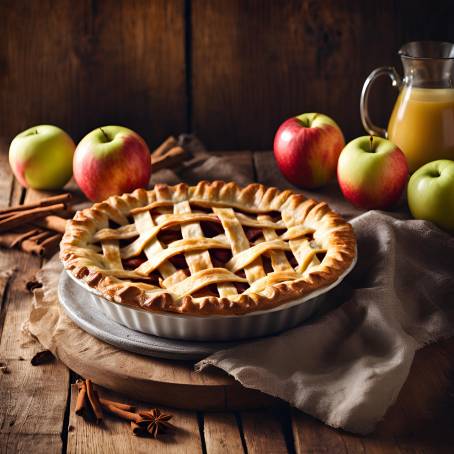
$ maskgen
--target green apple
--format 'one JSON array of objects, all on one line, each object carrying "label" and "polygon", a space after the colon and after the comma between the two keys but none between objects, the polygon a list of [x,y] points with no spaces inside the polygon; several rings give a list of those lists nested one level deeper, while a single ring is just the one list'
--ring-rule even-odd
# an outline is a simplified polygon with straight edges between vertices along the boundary
[{"label": "green apple", "polygon": [[408,165],[404,154],[395,144],[381,137],[369,136],[364,136],[355,139],[348,143],[342,151],[339,158],[337,171],[339,184],[345,198],[358,208],[367,209],[385,209],[391,206],[399,199],[405,188],[408,178]]},{"label": "green apple", "polygon": [[24,187],[45,190],[60,189],[68,182],[72,175],[72,167],[75,144],[69,135],[59,128],[51,125],[41,125],[27,129],[16,136],[11,143],[9,151],[9,162],[15,176]]},{"label": "green apple", "polygon": [[413,217],[431,221],[446,230],[454,233],[454,161],[448,160],[438,160],[426,164],[419,168],[410,178],[407,190],[408,204]]}]

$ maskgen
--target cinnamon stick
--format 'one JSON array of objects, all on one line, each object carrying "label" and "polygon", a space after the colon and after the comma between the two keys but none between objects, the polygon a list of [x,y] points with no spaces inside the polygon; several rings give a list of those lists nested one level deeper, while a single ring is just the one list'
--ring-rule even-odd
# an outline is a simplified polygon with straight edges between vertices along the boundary
[{"label": "cinnamon stick", "polygon": [[0,246],[7,248],[12,248],[21,244],[25,240],[31,238],[40,233],[44,230],[29,225],[25,225],[15,229],[11,231],[0,233]]},{"label": "cinnamon stick", "polygon": [[87,390],[86,383],[82,380],[78,379],[76,383],[78,387],[78,394],[75,411],[76,415],[83,415],[85,411],[86,399],[86,394]]},{"label": "cinnamon stick", "polygon": [[37,243],[35,244],[39,244],[43,242],[44,240],[45,239],[53,235],[52,232],[47,231],[39,230],[40,231],[36,234],[29,237],[28,240]]},{"label": "cinnamon stick", "polygon": [[50,231],[45,231],[39,228],[28,226],[24,227],[11,232],[3,232],[0,236],[0,246],[7,248],[19,247],[22,251],[40,256],[48,256],[55,252],[56,248],[61,240],[62,236],[60,233],[54,233]]},{"label": "cinnamon stick", "polygon": [[140,436],[140,435],[144,435],[146,432],[146,430],[134,421],[131,421],[130,423],[133,435]]},{"label": "cinnamon stick", "polygon": [[6,213],[4,214],[0,214],[0,220],[6,219],[6,218],[10,217],[12,213]]},{"label": "cinnamon stick", "polygon": [[103,407],[112,406],[116,407],[122,410],[124,410],[128,412],[134,412],[135,410],[135,406],[133,405],[122,403],[99,397],[99,401]]},{"label": "cinnamon stick", "polygon": [[54,215],[50,215],[32,223],[35,225],[57,232],[61,233],[65,233],[65,230],[67,219]]},{"label": "cinnamon stick", "polygon": [[13,213],[12,215],[5,219],[0,219],[0,232],[12,229],[18,226],[40,219],[49,215],[57,211],[63,210],[66,206],[62,203],[41,207],[29,209],[22,211],[16,214]]},{"label": "cinnamon stick", "polygon": [[184,161],[188,156],[188,152],[180,146],[175,146],[163,154],[157,156],[153,154],[151,155],[152,169],[154,172],[163,168],[170,168],[174,167]]},{"label": "cinnamon stick", "polygon": [[99,423],[103,420],[103,415],[100,403],[97,396],[94,391],[92,383],[90,379],[86,379],[85,382],[87,395],[94,414],[96,418],[96,422]]},{"label": "cinnamon stick", "polygon": [[8,232],[1,235],[0,236],[0,246],[6,248],[12,248],[13,243],[15,242],[17,238],[23,234],[23,232]]},{"label": "cinnamon stick", "polygon": [[163,168],[169,168],[174,167],[183,161],[188,157],[189,153],[186,149],[179,145],[177,140],[172,136],[170,136],[156,149],[151,153],[151,159],[153,172],[159,170]]},{"label": "cinnamon stick", "polygon": [[109,412],[121,418],[126,420],[135,422],[139,422],[143,418],[137,413],[131,412],[118,407],[112,403],[107,403],[107,402],[103,404],[103,408]]},{"label": "cinnamon stick", "polygon": [[151,157],[157,158],[165,154],[171,149],[177,146],[178,144],[177,140],[172,136],[170,136],[157,148],[151,153]]},{"label": "cinnamon stick", "polygon": [[53,252],[58,246],[62,238],[62,234],[54,234],[54,235],[50,237],[43,241],[40,245],[42,249],[41,255],[43,256],[47,256]]},{"label": "cinnamon stick", "polygon": [[35,228],[31,228],[31,229],[24,232],[25,233],[18,234],[18,235],[11,243],[9,247],[13,248],[14,247],[18,245],[28,238],[32,237],[39,233],[40,229]]},{"label": "cinnamon stick", "polygon": [[35,241],[27,239],[20,244],[20,249],[24,252],[35,255],[39,256],[43,256],[44,252],[42,246],[35,242]]},{"label": "cinnamon stick", "polygon": [[30,204],[19,205],[0,210],[0,216],[11,213],[16,212],[25,211],[36,208],[51,205],[62,203],[66,205],[66,204],[71,198],[71,194],[67,193],[53,196],[43,199],[38,202]]},{"label": "cinnamon stick", "polygon": [[62,237],[60,233],[53,234],[50,232],[43,232],[35,236],[27,239],[23,241],[20,245],[21,250],[25,252],[33,254],[38,256],[45,257],[51,255],[56,249]]}]

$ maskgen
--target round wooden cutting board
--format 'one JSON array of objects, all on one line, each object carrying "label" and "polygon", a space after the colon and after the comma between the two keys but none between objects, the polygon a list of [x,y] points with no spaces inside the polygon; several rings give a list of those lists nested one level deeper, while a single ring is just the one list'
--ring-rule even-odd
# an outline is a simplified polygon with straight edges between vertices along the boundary
[{"label": "round wooden cutting board", "polygon": [[148,357],[144,358],[147,363],[147,369],[131,373],[126,369],[110,368],[103,366],[97,368],[86,360],[83,352],[59,352],[60,357],[68,367],[83,377],[90,377],[96,384],[123,394],[129,398],[152,403],[158,405],[195,410],[241,410],[280,405],[281,401],[259,391],[245,388],[239,383],[225,373],[215,368],[201,372],[194,372],[194,363],[184,361],[160,359]]},{"label": "round wooden cutting board", "polygon": [[31,333],[36,336],[43,346],[49,349],[70,369],[83,377],[92,379],[96,384],[123,394],[130,398],[164,406],[196,410],[206,410],[247,409],[278,405],[281,401],[258,391],[245,388],[238,382],[219,369],[209,368],[201,372],[195,372],[194,367],[195,361],[174,360],[157,358],[126,351],[97,339],[76,325],[68,316],[58,300],[57,290],[61,269],[60,265],[52,261],[43,270],[40,275],[44,287],[36,290],[28,326]]}]

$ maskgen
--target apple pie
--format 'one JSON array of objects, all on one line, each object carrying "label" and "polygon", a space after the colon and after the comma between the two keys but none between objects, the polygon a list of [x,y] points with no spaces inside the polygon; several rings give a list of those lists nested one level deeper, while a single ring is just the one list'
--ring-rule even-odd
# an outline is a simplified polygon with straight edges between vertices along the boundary
[{"label": "apple pie", "polygon": [[164,311],[195,315],[226,314],[241,314],[268,309],[299,298],[333,283],[345,273],[355,260],[356,244],[352,226],[331,210],[326,203],[314,201],[292,191],[252,184],[242,188],[232,182],[211,182],[201,181],[195,186],[180,184],[173,186],[158,184],[151,190],[138,189],[132,193],[115,196],[76,213],[75,218],[67,222],[66,232],[61,243],[60,256],[66,270],[111,301],[151,311]]}]

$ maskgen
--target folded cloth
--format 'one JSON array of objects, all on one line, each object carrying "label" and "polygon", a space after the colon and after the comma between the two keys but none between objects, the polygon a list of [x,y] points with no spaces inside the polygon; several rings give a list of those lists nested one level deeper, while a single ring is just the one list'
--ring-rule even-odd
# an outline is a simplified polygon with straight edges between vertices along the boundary
[{"label": "folded cloth", "polygon": [[[323,316],[277,336],[251,342],[238,347],[218,352],[195,365],[200,370],[210,365],[223,369],[244,385],[281,398],[298,408],[332,426],[359,433],[370,433],[396,398],[407,377],[416,350],[426,344],[454,334],[454,238],[429,222],[411,220],[404,201],[390,212],[372,211],[364,212],[353,207],[343,199],[335,183],[315,192],[303,191],[307,196],[327,201],[331,207],[350,220],[358,238],[358,261],[356,267],[340,286],[327,295],[335,308]],[[182,137],[191,149],[195,158],[177,174],[169,173],[171,182],[183,181],[194,183],[201,179],[233,179],[240,184],[246,184],[256,179],[265,184],[283,188],[290,187],[280,174],[270,152],[256,153],[254,157],[258,174],[254,177],[250,170],[250,161],[213,156],[205,151],[202,144],[193,138]],[[162,181],[165,175],[157,173],[155,179]]]}]

